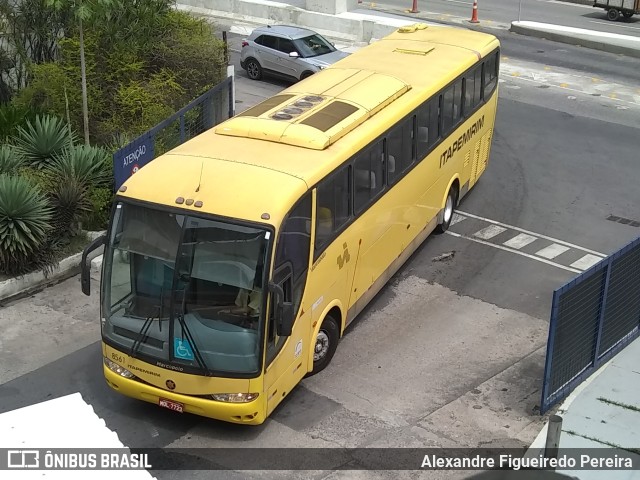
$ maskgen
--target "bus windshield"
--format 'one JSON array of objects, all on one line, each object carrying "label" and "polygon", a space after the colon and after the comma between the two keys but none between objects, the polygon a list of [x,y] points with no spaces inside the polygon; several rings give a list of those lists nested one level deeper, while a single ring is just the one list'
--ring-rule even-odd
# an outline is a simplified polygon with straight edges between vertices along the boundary
[{"label": "bus windshield", "polygon": [[172,370],[228,376],[245,375],[259,371],[260,367],[265,276],[264,268],[271,233],[265,229],[149,208],[144,206],[119,203],[116,208],[108,244],[104,255],[103,290],[103,337],[105,342],[131,355]]}]

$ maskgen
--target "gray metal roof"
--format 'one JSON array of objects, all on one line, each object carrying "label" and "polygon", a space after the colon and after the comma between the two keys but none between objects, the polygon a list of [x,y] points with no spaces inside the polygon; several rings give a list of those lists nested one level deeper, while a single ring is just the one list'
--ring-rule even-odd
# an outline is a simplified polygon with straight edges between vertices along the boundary
[{"label": "gray metal roof", "polygon": [[272,26],[266,26],[255,29],[252,33],[257,35],[262,34],[273,34],[290,38],[291,39],[296,39],[306,37],[312,35],[317,34],[317,32],[307,29],[295,26],[283,25],[274,25]]}]

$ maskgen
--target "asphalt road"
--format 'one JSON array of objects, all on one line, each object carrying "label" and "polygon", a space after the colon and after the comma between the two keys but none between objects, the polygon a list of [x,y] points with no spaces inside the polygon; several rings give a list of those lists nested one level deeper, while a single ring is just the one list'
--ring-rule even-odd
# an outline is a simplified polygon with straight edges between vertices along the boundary
[{"label": "asphalt road", "polygon": [[[607,20],[605,10],[588,5],[552,0],[478,0],[478,17],[482,25],[500,28],[508,28],[511,22],[517,20],[532,21],[625,35],[640,36],[640,15],[614,22]],[[425,15],[439,21],[466,21],[471,19],[473,0],[418,0],[418,9],[421,15]],[[399,12],[410,10],[413,2],[409,0],[384,0],[380,2],[364,1],[359,7],[366,8],[382,9]]]},{"label": "asphalt road", "polygon": [[[552,43],[542,43],[554,59],[569,55],[576,64],[600,61],[607,74],[599,80],[616,94],[593,94],[591,79],[578,72],[528,60],[536,55],[532,45],[517,36],[504,41],[504,51],[526,53],[505,60],[501,77],[499,109],[490,165],[481,180],[461,206],[465,218],[451,227],[452,234],[429,238],[347,331],[331,364],[321,375],[305,380],[261,427],[243,427],[175,413],[114,394],[106,385],[101,375],[97,297],[83,297],[77,277],[0,309],[0,413],[77,391],[126,445],[133,447],[197,447],[252,446],[256,447],[521,446],[531,443],[543,423],[537,414],[551,293],[576,274],[567,269],[587,251],[609,254],[640,234],[640,229],[606,220],[609,214],[640,220],[640,191],[637,187],[637,140],[640,134],[640,107],[620,99],[627,93],[628,66],[605,54],[580,51],[562,52]],[[415,472],[348,472],[273,472],[192,472],[190,478],[416,478]],[[523,228],[538,239],[529,248],[540,248],[558,241],[573,245],[549,264],[499,247],[519,232]],[[285,87],[278,81],[253,82],[238,70],[237,91],[238,111]],[[497,222],[510,226],[481,244],[473,235]],[[460,472],[430,472],[425,478],[460,478]],[[185,472],[153,472],[160,479],[184,478]],[[447,261],[433,261],[437,256],[454,251]],[[539,80],[550,72],[558,75],[547,81]],[[241,37],[232,36],[232,51]],[[560,85],[574,81],[571,91]],[[235,52],[231,57],[239,69]]]}]

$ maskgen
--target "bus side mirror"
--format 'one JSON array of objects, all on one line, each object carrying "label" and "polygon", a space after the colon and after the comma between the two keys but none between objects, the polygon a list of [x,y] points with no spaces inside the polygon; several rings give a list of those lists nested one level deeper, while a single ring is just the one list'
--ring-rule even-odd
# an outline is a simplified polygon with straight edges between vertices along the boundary
[{"label": "bus side mirror", "polygon": [[272,300],[274,303],[274,312],[276,324],[276,331],[279,336],[290,336],[292,332],[294,320],[294,311],[292,302],[286,302],[284,299],[284,292],[282,287],[276,283],[270,282],[269,285],[269,290],[272,295]]},{"label": "bus side mirror", "polygon": [[88,296],[90,295],[90,266],[87,262],[87,258],[89,254],[104,244],[106,239],[106,235],[102,235],[95,239],[84,249],[81,260],[81,288],[83,293]]}]

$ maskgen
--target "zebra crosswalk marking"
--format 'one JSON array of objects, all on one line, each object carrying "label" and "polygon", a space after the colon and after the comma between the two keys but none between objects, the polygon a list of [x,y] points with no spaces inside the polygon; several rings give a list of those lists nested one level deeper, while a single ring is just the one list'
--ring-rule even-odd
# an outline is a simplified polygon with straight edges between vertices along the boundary
[{"label": "zebra crosswalk marking", "polygon": [[[471,219],[477,220],[490,224],[472,233],[467,234],[448,230],[447,234],[516,254],[575,273],[580,273],[590,268],[605,258],[604,254],[547,236],[465,212],[458,211],[453,214],[451,226],[457,225],[466,220]],[[569,265],[563,263],[556,259],[566,252],[572,254],[564,257],[566,263],[578,257],[575,253],[583,254],[580,258]],[[497,236],[506,232],[513,235],[505,241],[495,239]],[[522,250],[529,246],[528,251]],[[471,230],[467,226],[467,231]],[[461,229],[465,229],[464,225]]]}]

